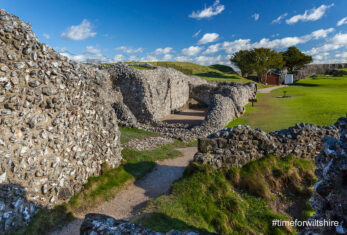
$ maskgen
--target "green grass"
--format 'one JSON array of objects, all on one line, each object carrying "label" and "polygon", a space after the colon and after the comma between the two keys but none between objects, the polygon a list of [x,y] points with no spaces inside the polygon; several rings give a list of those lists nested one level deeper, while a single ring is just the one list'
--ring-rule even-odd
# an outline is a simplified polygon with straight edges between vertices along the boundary
[{"label": "green grass", "polygon": [[340,68],[342,69],[338,69],[338,70],[347,71],[347,68]]},{"label": "green grass", "polygon": [[[124,161],[119,167],[111,169],[107,165],[103,165],[101,175],[89,178],[87,183],[83,187],[81,191],[73,196],[68,202],[62,205],[58,206],[51,210],[43,209],[35,216],[29,226],[13,233],[14,234],[44,234],[51,229],[61,227],[70,221],[74,219],[72,212],[77,212],[94,206],[111,199],[126,185],[133,182],[153,170],[156,164],[155,161],[181,156],[181,153],[176,148],[190,147],[198,145],[196,141],[186,143],[177,140],[171,144],[164,145],[156,149],[145,151],[137,151],[126,148],[123,149],[122,154]],[[133,138],[144,138],[150,136],[157,136],[157,134],[137,129],[126,128],[120,127],[121,133],[121,141],[125,142]]]},{"label": "green grass", "polygon": [[161,136],[159,135],[161,134],[148,131],[135,128],[130,128],[119,126],[119,129],[121,133],[121,137],[120,141],[122,145],[123,144],[133,139],[143,139],[148,137],[152,137]]},{"label": "green grass", "polygon": [[[136,222],[158,231],[166,232],[172,229],[184,230],[189,229],[195,229],[223,234],[290,234],[296,232],[287,228],[272,227],[270,222],[274,219],[282,219],[287,220],[291,218],[286,214],[277,214],[272,211],[268,202],[277,198],[277,193],[286,193],[291,192],[295,194],[309,196],[303,187],[314,183],[313,163],[290,156],[283,158],[279,158],[272,156],[268,156],[252,162],[239,169],[233,168],[216,170],[209,166],[193,163],[187,168],[182,178],[173,184],[170,195],[164,195],[156,199],[149,204],[148,211],[154,211],[152,215],[141,218]],[[255,190],[249,190],[249,186],[258,185]],[[297,190],[287,190],[293,185]]]},{"label": "green grass", "polygon": [[[241,117],[228,124],[228,126],[232,126],[240,124],[244,124],[249,125],[254,128],[260,128],[265,131],[272,131],[287,128],[301,122],[305,122],[320,125],[332,125],[340,117],[345,115],[347,111],[346,98],[347,100],[347,76],[339,77],[333,77],[321,75],[301,80],[291,86],[275,90],[268,94],[258,94],[258,101],[253,108],[246,107],[246,113]],[[291,98],[275,98],[283,95],[283,91],[287,91],[287,95]]]},{"label": "green grass", "polygon": [[133,68],[141,70],[151,70],[153,69],[145,67],[139,66],[130,66]]}]

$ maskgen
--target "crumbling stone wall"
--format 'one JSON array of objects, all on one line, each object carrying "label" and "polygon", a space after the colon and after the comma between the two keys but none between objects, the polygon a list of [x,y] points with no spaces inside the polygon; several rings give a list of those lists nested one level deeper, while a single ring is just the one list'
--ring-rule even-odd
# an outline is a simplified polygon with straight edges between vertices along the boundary
[{"label": "crumbling stone wall", "polygon": [[170,68],[156,67],[150,70],[139,70],[125,64],[119,63],[110,67],[108,70],[112,78],[114,87],[122,93],[123,98],[123,102],[130,110],[136,118],[139,121],[144,123],[152,121],[158,121],[165,116],[170,114],[174,110],[178,109],[187,104],[189,97],[190,84],[200,83],[198,84],[207,83],[206,81],[195,77],[185,75],[177,70]]},{"label": "crumbling stone wall", "polygon": [[306,65],[295,73],[294,75],[294,79],[295,81],[297,80],[306,78],[312,76],[316,74],[329,74],[336,69],[347,68],[347,63],[342,63],[340,64],[312,64]]},{"label": "crumbling stone wall", "polygon": [[7,231],[27,223],[41,206],[51,207],[67,200],[76,192],[80,190],[82,184],[86,182],[89,177],[100,173],[101,164],[105,162],[112,167],[116,167],[121,161],[119,134],[115,115],[111,105],[117,98],[115,92],[111,90],[112,84],[107,72],[98,70],[91,67],[70,61],[39,41],[31,30],[31,26],[3,10],[0,10],[0,163],[0,232]]},{"label": "crumbling stone wall", "polygon": [[302,123],[290,128],[275,132],[267,133],[258,129],[253,129],[248,126],[238,126],[230,128],[226,128],[208,136],[208,138],[200,138],[198,144],[198,151],[194,157],[194,161],[200,162],[205,164],[209,164],[216,168],[227,166],[241,167],[251,161],[256,160],[268,154],[273,154],[279,157],[291,154],[301,158],[308,158],[313,159],[319,152],[322,146],[321,139],[327,136],[337,136],[337,130],[335,126],[323,127]]},{"label": "crumbling stone wall", "polygon": [[310,200],[312,206],[317,212],[309,219],[339,221],[339,227],[329,226],[325,226],[313,228],[307,228],[303,234],[347,234],[347,117],[341,117],[336,124],[339,129],[339,138],[337,139],[331,137],[324,140],[324,147],[316,159],[316,163],[317,169],[315,173],[318,178],[318,182],[314,185],[314,192]]}]

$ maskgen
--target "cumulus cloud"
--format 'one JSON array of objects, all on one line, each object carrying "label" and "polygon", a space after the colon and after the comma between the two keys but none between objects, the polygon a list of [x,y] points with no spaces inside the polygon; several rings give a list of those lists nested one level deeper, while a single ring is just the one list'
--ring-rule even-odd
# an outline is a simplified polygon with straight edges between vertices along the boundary
[{"label": "cumulus cloud", "polygon": [[190,47],[182,49],[182,54],[186,56],[194,56],[201,52],[201,50],[204,48],[197,46],[190,46]]},{"label": "cumulus cloud", "polygon": [[316,47],[311,49],[311,50],[304,52],[311,55],[316,55],[322,52],[325,52],[339,49],[343,47],[347,47],[347,34],[338,33],[331,38],[327,39],[324,45],[320,47]]},{"label": "cumulus cloud", "polygon": [[126,46],[122,46],[114,49],[117,51],[124,51],[122,52],[130,54],[132,53],[136,53],[143,52],[143,48],[131,48]]},{"label": "cumulus cloud", "polygon": [[337,26],[340,26],[344,24],[347,24],[347,17],[342,18],[340,21],[337,22]]},{"label": "cumulus cloud", "polygon": [[173,48],[169,47],[165,47],[167,48],[157,48],[154,52],[155,55],[166,54],[170,53],[171,52]]},{"label": "cumulus cloud", "polygon": [[199,64],[206,65],[217,64],[221,64],[223,63],[222,58],[222,57],[223,56],[219,55],[214,57],[208,56],[199,56],[193,59],[194,62]]},{"label": "cumulus cloud", "polygon": [[188,16],[191,18],[198,19],[209,18],[216,15],[220,14],[225,8],[225,6],[221,4],[219,0],[216,0],[212,6],[206,8],[206,6],[203,10],[199,11],[194,11]]},{"label": "cumulus cloud", "polygon": [[92,32],[92,26],[90,22],[88,20],[84,19],[81,23],[80,25],[73,25],[69,27],[67,31],[63,32],[61,35],[62,38],[69,40],[83,40],[89,37],[94,37],[96,34],[96,32]]},{"label": "cumulus cloud", "polygon": [[288,14],[289,13],[285,13],[281,15],[272,21],[272,23],[276,23],[280,24],[283,18],[284,19]]},{"label": "cumulus cloud", "polygon": [[294,24],[300,21],[315,21],[320,19],[324,16],[327,9],[328,9],[335,5],[334,4],[328,5],[324,5],[324,4],[317,8],[313,8],[304,12],[304,14],[300,15],[296,15],[287,20],[286,21],[287,24]]},{"label": "cumulus cloud", "polygon": [[118,54],[114,56],[113,61],[113,62],[117,63],[118,62],[124,61],[124,56],[122,54]]},{"label": "cumulus cloud", "polygon": [[288,47],[297,45],[302,44],[314,39],[326,38],[328,34],[334,31],[333,27],[328,29],[323,29],[317,30],[309,34],[301,36],[286,37],[278,39],[273,39],[273,40],[266,38],[261,39],[257,42],[251,43],[251,39],[240,39],[233,41],[229,42],[227,41],[223,43],[221,48],[228,53],[234,53],[240,50],[246,50],[254,48],[264,47],[274,49],[284,49]]},{"label": "cumulus cloud", "polygon": [[260,16],[258,13],[256,13],[252,15],[252,19],[253,17],[255,21],[258,21]]},{"label": "cumulus cloud", "polygon": [[199,30],[192,36],[193,38],[198,36],[200,34],[201,30]]},{"label": "cumulus cloud", "polygon": [[213,42],[217,40],[219,36],[219,34],[215,33],[207,33],[205,34],[204,34],[202,38],[198,41],[198,44],[205,44]]},{"label": "cumulus cloud", "polygon": [[43,33],[43,37],[47,39],[50,39],[50,35],[46,33]]},{"label": "cumulus cloud", "polygon": [[174,57],[170,54],[165,54],[162,59],[166,61],[170,60]]},{"label": "cumulus cloud", "polygon": [[87,46],[86,49],[86,53],[91,54],[101,54],[101,50],[92,46]]},{"label": "cumulus cloud", "polygon": [[220,45],[218,42],[217,44],[211,45],[207,48],[203,54],[212,54],[218,52],[220,49]]},{"label": "cumulus cloud", "polygon": [[77,61],[78,62],[82,62],[86,61],[87,57],[85,55],[81,54],[73,55],[71,53],[65,52],[61,52],[63,53],[59,53],[64,56],[65,56],[71,60]]}]

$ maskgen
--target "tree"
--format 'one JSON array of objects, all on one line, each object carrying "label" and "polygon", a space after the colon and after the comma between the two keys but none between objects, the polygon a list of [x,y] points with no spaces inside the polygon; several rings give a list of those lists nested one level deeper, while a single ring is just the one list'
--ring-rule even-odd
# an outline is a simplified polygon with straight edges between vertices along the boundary
[{"label": "tree", "polygon": [[257,74],[260,82],[265,84],[267,81],[267,74],[273,69],[279,69],[283,68],[284,62],[281,54],[271,49],[265,48],[256,48],[251,51],[251,56],[253,61],[252,66],[254,70]]},{"label": "tree", "polygon": [[283,52],[282,54],[285,65],[288,69],[289,72],[293,72],[293,71],[298,69],[302,67],[306,64],[311,63],[313,60],[311,56],[306,55],[294,46],[287,48],[287,51]]},{"label": "tree", "polygon": [[248,50],[241,50],[236,53],[234,53],[230,59],[231,63],[232,63],[236,66],[241,70],[241,75],[242,77],[246,77],[248,74],[253,72],[252,64],[253,64],[251,52]]}]

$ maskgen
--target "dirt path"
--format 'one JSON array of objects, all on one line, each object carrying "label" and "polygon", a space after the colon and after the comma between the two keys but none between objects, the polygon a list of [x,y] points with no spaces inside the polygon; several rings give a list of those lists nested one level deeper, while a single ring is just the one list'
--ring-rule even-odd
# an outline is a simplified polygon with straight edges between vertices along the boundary
[{"label": "dirt path", "polygon": [[207,108],[203,108],[199,109],[187,109],[180,112],[176,114],[172,114],[165,117],[160,121],[162,121],[168,123],[180,123],[193,125],[197,125],[201,124],[204,120],[205,118],[205,114],[207,110]]},{"label": "dirt path", "polygon": [[196,147],[192,147],[188,148],[177,149],[182,152],[184,156],[173,159],[169,159],[158,162],[156,168],[142,179],[136,182],[118,193],[115,198],[96,207],[84,212],[83,214],[76,214],[75,216],[77,219],[73,221],[61,230],[50,233],[56,235],[79,235],[79,230],[85,215],[89,213],[99,213],[108,215],[118,219],[123,219],[128,220],[139,214],[140,210],[145,206],[148,201],[157,197],[161,194],[168,192],[172,183],[176,180],[181,177],[184,170],[188,164],[193,158],[194,155],[197,151]]},{"label": "dirt path", "polygon": [[277,89],[285,87],[287,87],[287,85],[278,85],[280,86],[276,86],[260,89],[259,88],[258,93],[269,93],[274,90]]}]

